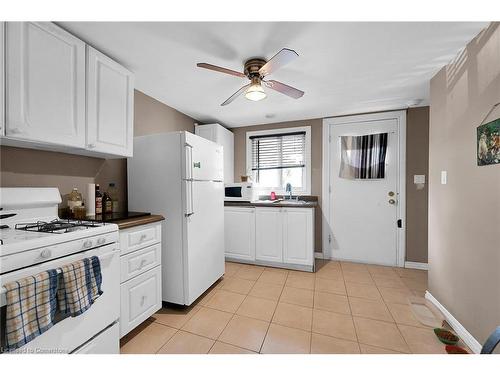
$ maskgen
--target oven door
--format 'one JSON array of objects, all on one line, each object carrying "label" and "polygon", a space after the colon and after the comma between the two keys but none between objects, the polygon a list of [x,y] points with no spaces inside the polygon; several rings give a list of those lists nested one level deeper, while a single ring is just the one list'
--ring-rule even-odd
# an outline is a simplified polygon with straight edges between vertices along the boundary
[{"label": "oven door", "polygon": [[[82,345],[119,319],[120,295],[119,279],[120,281],[119,244],[114,243],[108,245],[92,249],[27,268],[2,275],[2,284],[41,272],[47,269],[53,269],[61,266],[87,257],[98,256],[101,264],[102,282],[102,289],[103,293],[86,312],[76,317],[68,317],[56,323],[47,331],[14,352],[25,353],[69,353]],[[1,315],[1,332],[5,332],[5,307],[2,302]],[[0,347],[4,347],[4,339],[3,335]],[[116,341],[120,340],[117,334]]]}]

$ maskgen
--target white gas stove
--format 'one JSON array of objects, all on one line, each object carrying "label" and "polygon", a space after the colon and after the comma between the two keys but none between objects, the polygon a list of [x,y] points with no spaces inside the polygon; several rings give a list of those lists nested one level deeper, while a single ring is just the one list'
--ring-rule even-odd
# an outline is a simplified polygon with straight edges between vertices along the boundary
[{"label": "white gas stove", "polygon": [[[103,294],[83,315],[73,318],[67,318],[56,324],[49,330],[18,350],[29,353],[46,351],[68,353],[81,351],[92,343],[91,349],[84,352],[96,352],[117,353],[119,343],[118,327],[119,309],[119,238],[117,225],[97,222],[59,219],[57,212],[61,198],[57,188],[0,188],[0,313],[4,315],[6,302],[3,285],[9,282],[49,269],[53,269],[86,257],[98,256],[101,262],[101,270],[103,278]],[[0,337],[0,353],[3,345],[3,337]],[[5,321],[2,316],[1,322]]]}]

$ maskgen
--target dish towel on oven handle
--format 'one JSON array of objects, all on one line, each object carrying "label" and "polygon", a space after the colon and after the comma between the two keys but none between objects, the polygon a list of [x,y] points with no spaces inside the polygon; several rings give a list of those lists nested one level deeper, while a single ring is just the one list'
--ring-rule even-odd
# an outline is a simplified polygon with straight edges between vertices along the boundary
[{"label": "dish towel on oven handle", "polygon": [[64,316],[70,316],[75,317],[80,315],[90,308],[97,298],[103,293],[101,289],[102,279],[100,261],[98,257],[94,256],[92,257],[83,259],[60,267],[61,273],[59,277],[59,286],[57,294],[59,309]]},{"label": "dish towel on oven handle", "polygon": [[26,277],[16,281],[5,284],[6,294],[6,305],[5,338],[7,350],[11,350],[19,348],[26,344],[52,327],[57,305],[56,297],[58,284],[58,277],[56,269],[51,269],[35,275]]}]

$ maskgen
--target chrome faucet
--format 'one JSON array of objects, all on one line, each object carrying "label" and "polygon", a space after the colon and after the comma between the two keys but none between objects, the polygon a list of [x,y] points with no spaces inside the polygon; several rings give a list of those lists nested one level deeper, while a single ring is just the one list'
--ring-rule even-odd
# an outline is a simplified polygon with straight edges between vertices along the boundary
[{"label": "chrome faucet", "polygon": [[291,183],[287,183],[286,186],[285,190],[288,195],[290,200],[292,199],[292,187]]}]

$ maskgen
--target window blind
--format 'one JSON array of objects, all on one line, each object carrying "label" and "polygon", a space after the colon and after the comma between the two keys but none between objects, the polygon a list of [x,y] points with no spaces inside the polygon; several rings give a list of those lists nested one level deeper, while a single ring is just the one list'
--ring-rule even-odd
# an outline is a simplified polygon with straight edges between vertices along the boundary
[{"label": "window blind", "polygon": [[252,145],[252,170],[256,171],[274,169],[297,168],[305,168],[305,131],[267,135],[251,136],[250,138]]}]

